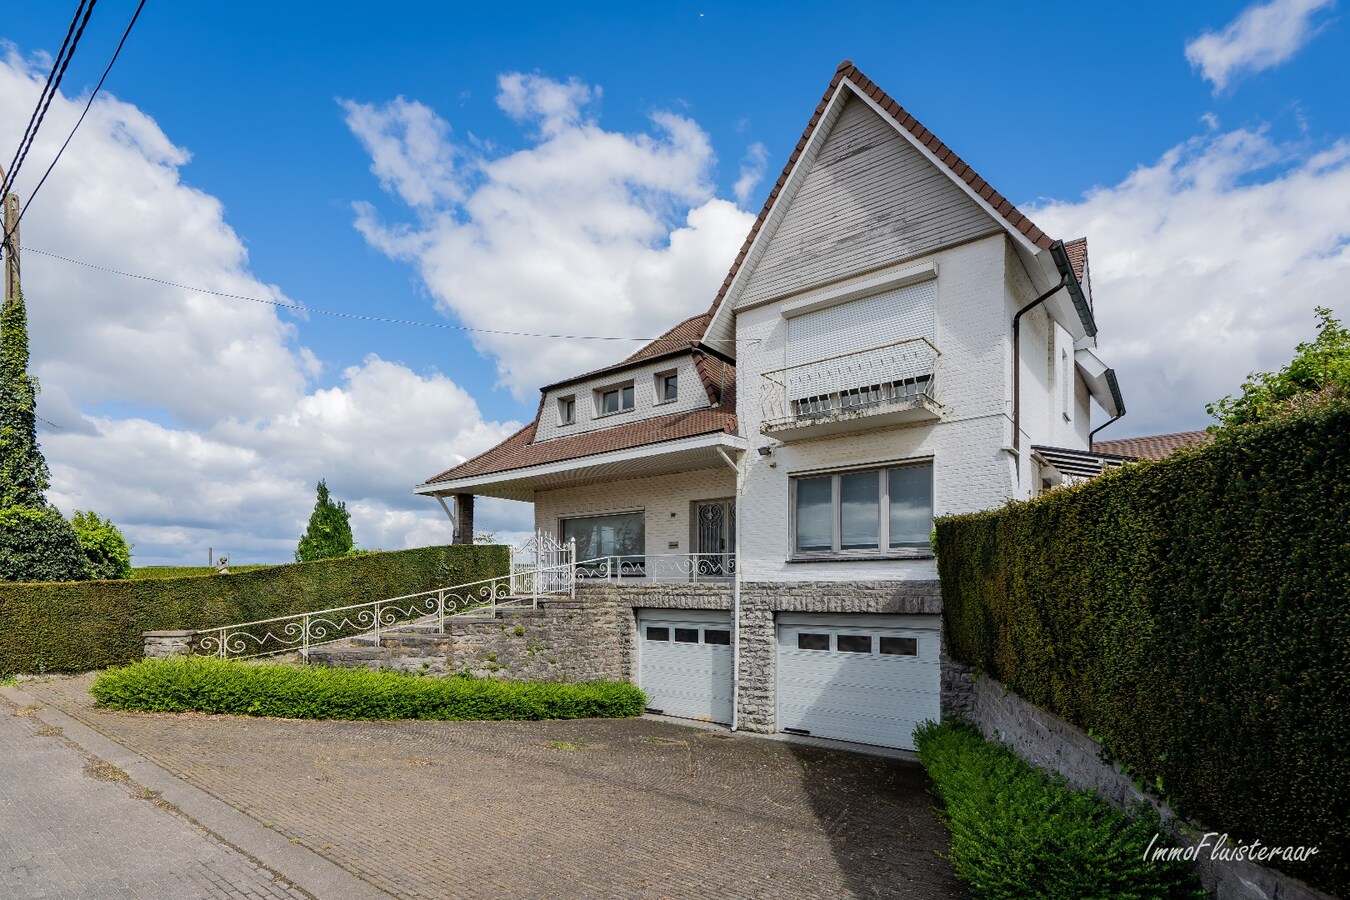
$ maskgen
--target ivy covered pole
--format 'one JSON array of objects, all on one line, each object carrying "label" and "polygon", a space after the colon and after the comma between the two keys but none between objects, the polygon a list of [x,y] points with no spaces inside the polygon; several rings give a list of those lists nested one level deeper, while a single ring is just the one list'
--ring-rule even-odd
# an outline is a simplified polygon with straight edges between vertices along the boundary
[{"label": "ivy covered pole", "polygon": [[40,508],[45,506],[44,492],[50,485],[49,471],[39,448],[36,433],[36,381],[28,374],[29,354],[26,312],[21,289],[4,302],[0,315],[0,508],[22,507]]}]

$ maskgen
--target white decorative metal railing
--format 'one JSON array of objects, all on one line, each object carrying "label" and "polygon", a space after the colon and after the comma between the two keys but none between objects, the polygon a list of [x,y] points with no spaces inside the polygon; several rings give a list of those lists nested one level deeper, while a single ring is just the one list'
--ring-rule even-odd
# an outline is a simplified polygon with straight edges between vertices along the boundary
[{"label": "white decorative metal railing", "polygon": [[570,591],[576,559],[576,545],[574,539],[562,544],[546,532],[537,531],[520,546],[511,548],[510,563],[510,591],[515,596],[533,596]]},{"label": "white decorative metal railing", "polygon": [[[356,637],[367,637],[377,645],[383,632],[416,626],[419,631],[443,634],[447,620],[463,614],[483,614],[501,607],[537,606],[541,595],[574,595],[576,572],[574,547],[559,545],[546,535],[538,535],[519,551],[513,551],[510,574],[459,585],[403,596],[193,631],[189,633],[189,653],[227,658],[247,658],[295,652],[305,655],[312,648]],[[565,560],[540,567],[538,560]]]},{"label": "white decorative metal railing", "polygon": [[609,579],[617,582],[640,581],[655,581],[712,582],[729,580],[735,577],[737,561],[734,552],[688,554],[650,554],[601,557],[583,561],[577,564],[576,578],[580,580],[595,579]]},{"label": "white decorative metal railing", "polygon": [[761,377],[761,422],[766,428],[828,418],[844,414],[912,404],[925,400],[936,403],[937,372],[940,352],[927,338],[914,338],[886,345],[766,372]]}]

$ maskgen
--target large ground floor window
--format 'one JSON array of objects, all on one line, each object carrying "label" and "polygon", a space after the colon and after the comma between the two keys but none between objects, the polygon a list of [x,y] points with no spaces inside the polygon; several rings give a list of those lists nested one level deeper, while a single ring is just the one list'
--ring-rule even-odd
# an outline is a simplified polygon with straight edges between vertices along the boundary
[{"label": "large ground floor window", "polygon": [[642,565],[645,553],[645,513],[637,512],[567,518],[561,520],[561,534],[564,542],[575,539],[578,562],[605,557],[619,557],[623,563]]},{"label": "large ground floor window", "polygon": [[932,465],[925,463],[793,478],[791,482],[793,519],[793,557],[812,558],[885,555],[898,557],[927,555],[931,552],[932,508]]}]

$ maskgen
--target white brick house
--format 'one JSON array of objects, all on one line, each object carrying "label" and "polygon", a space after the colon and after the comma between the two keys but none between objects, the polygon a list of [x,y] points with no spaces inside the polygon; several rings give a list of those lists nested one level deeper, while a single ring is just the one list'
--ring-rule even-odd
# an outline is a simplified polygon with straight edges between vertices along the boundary
[{"label": "white brick house", "polygon": [[598,581],[622,575],[635,677],[662,711],[763,731],[783,730],[906,748],[914,725],[959,701],[941,674],[940,599],[929,539],[934,515],[974,511],[1032,495],[1063,478],[1087,475],[1116,460],[1091,452],[1093,405],[1113,419],[1125,412],[1113,372],[1096,358],[1086,240],[1061,243],[1042,232],[850,63],[841,64],[708,312],[684,322],[622,363],[545,386],[534,423],[486,453],[426,480],[416,491],[457,503],[459,534],[472,535],[472,495],[534,501],[537,529],[576,544]]}]

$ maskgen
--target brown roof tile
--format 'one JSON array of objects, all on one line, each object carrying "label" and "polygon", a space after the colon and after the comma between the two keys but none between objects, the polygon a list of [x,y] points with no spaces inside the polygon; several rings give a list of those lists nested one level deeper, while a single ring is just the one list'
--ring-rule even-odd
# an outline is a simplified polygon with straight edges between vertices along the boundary
[{"label": "brown roof tile", "polygon": [[1104,453],[1132,457],[1142,460],[1155,460],[1164,458],[1183,448],[1208,444],[1213,440],[1213,435],[1202,430],[1178,433],[1113,440],[1098,440],[1093,443],[1093,452]]},{"label": "brown roof tile", "polygon": [[429,478],[427,484],[435,484],[508,471],[717,432],[736,433],[735,408],[725,404],[719,408],[672,414],[537,443],[532,443],[537,423],[532,423],[483,454]]}]

